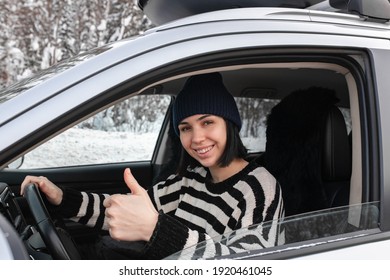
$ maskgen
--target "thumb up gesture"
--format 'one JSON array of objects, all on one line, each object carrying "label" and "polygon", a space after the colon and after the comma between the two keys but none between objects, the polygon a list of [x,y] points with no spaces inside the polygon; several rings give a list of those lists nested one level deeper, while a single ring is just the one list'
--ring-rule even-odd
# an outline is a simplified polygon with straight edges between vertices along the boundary
[{"label": "thumb up gesture", "polygon": [[158,219],[158,212],[154,207],[145,189],[139,185],[137,181],[132,174],[128,167],[124,172],[124,181],[132,193],[129,195],[123,195],[119,194],[113,195],[105,199],[103,203],[104,207],[106,207],[105,213],[107,220],[110,235],[113,239],[125,241],[149,241],[152,235]]}]

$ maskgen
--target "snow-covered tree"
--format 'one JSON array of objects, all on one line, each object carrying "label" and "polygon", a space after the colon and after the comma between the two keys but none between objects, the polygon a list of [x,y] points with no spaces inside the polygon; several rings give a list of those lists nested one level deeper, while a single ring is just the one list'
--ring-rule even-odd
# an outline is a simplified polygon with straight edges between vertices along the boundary
[{"label": "snow-covered tree", "polygon": [[48,67],[62,60],[75,55],[86,50],[141,33],[152,26],[138,6],[136,0],[17,0],[0,0],[0,27],[2,31],[0,35],[0,88],[7,86],[21,79]]}]

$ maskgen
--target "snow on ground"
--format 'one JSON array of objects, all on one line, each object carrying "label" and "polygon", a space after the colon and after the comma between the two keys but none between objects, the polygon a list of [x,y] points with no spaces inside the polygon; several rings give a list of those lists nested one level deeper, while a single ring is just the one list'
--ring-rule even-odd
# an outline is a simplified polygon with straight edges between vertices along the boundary
[{"label": "snow on ground", "polygon": [[[150,160],[152,156],[158,133],[149,133],[137,134],[130,132],[109,132],[99,130],[72,128],[61,134],[25,155],[24,162],[22,168],[39,168],[81,165],[133,161]],[[242,139],[247,148],[256,151],[264,150],[264,142],[259,141],[259,139],[247,138]]]},{"label": "snow on ground", "polygon": [[93,164],[114,162],[135,161],[146,160],[151,158],[157,137],[157,133],[152,133],[136,134],[129,132],[108,132],[104,131],[87,129],[72,128],[49,141],[27,154],[26,154],[22,168],[36,168],[45,167],[68,166],[84,164]]}]

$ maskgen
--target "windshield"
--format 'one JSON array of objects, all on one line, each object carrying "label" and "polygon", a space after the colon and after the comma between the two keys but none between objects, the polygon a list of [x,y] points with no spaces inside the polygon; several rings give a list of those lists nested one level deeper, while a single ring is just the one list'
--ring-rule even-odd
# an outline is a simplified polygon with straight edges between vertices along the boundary
[{"label": "windshield", "polygon": [[[377,202],[334,208],[292,216],[277,221],[281,230],[281,236],[278,237],[284,241],[279,245],[284,245],[347,233],[364,230],[373,229],[378,227],[379,213],[379,202]],[[212,240],[207,240],[178,252],[166,258],[171,260],[184,259],[189,255],[196,259],[204,259],[203,256],[210,242],[221,244],[227,248],[227,250],[221,250],[216,256],[216,258],[230,255],[236,253],[245,253],[246,257],[250,253],[258,255],[265,255],[268,253],[260,251],[265,248],[258,248],[254,242],[254,238],[260,232],[264,232],[264,229],[270,228],[275,221],[270,221],[232,232],[231,233],[213,237]],[[241,245],[246,243],[246,246],[241,246],[240,249],[236,246],[239,241]]]}]

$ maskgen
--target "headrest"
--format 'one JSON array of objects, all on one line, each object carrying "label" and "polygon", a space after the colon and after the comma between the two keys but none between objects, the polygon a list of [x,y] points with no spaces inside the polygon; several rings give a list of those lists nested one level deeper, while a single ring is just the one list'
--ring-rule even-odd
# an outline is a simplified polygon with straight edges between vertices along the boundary
[{"label": "headrest", "polygon": [[350,180],[352,164],[351,150],[346,125],[342,113],[336,106],[332,106],[325,119],[323,140],[322,163],[322,175],[324,181],[335,181]]}]

